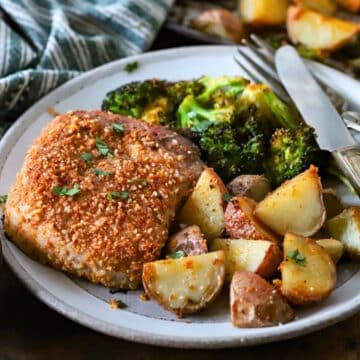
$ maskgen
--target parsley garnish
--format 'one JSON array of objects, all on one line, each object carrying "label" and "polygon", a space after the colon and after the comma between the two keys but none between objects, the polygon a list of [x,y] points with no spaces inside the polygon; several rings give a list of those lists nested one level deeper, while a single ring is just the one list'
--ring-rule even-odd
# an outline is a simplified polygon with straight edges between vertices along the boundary
[{"label": "parsley garnish", "polygon": [[113,130],[117,133],[119,134],[123,134],[125,130],[123,125],[119,123],[113,123],[112,126]]},{"label": "parsley garnish", "polygon": [[128,63],[124,68],[124,69],[127,73],[131,73],[139,68],[139,62],[135,61],[134,62]]},{"label": "parsley garnish", "polygon": [[100,169],[95,168],[91,170],[93,171],[92,172],[97,176],[107,176],[111,174],[110,172],[100,170]]},{"label": "parsley garnish", "polygon": [[113,155],[109,149],[104,141],[98,137],[96,137],[96,146],[102,155],[110,157],[113,157]]},{"label": "parsley garnish", "polygon": [[71,189],[69,189],[65,187],[54,187],[53,190],[54,193],[59,196],[74,196],[80,193],[80,188],[79,184],[75,183],[74,187]]},{"label": "parsley garnish", "polygon": [[7,200],[8,196],[9,195],[0,195],[0,204],[5,204]]},{"label": "parsley garnish", "polygon": [[226,203],[228,203],[231,199],[231,198],[230,194],[224,194],[223,198]]},{"label": "parsley garnish", "polygon": [[179,259],[185,257],[186,257],[186,253],[182,250],[178,250],[178,251],[171,253],[166,256],[166,258],[175,259]]},{"label": "parsley garnish", "polygon": [[146,179],[138,178],[134,178],[129,180],[128,181],[129,184],[140,185],[147,185],[148,181]]},{"label": "parsley garnish", "polygon": [[117,192],[119,191],[115,191],[108,193],[107,198],[109,200],[113,200],[115,198],[119,199],[124,200],[128,198],[130,194],[129,192],[125,191]]},{"label": "parsley garnish", "polygon": [[295,250],[290,252],[289,252],[287,256],[288,258],[293,260],[299,265],[305,267],[306,265],[306,257],[300,253],[298,249]]},{"label": "parsley garnish", "polygon": [[83,160],[87,163],[91,162],[92,158],[92,155],[89,153],[83,153],[81,156]]}]

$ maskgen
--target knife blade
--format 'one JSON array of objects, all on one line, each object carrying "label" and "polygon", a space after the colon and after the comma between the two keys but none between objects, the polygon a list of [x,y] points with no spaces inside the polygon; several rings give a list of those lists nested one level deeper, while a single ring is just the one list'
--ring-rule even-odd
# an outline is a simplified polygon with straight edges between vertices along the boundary
[{"label": "knife blade", "polygon": [[356,143],[337,111],[332,104],[327,96],[313,77],[296,51],[292,46],[284,46],[277,51],[275,58],[275,63],[279,78],[303,117],[306,123],[315,129],[319,146],[324,150],[333,151],[348,146],[356,145]]},{"label": "knife blade", "polygon": [[337,164],[349,179],[358,194],[360,194],[360,147],[352,136],[338,113],[324,92],[309,71],[295,49],[291,46],[284,46],[278,50],[275,56],[275,64],[280,80],[300,112],[307,124],[314,128],[317,136],[317,141],[321,149],[330,151]]}]

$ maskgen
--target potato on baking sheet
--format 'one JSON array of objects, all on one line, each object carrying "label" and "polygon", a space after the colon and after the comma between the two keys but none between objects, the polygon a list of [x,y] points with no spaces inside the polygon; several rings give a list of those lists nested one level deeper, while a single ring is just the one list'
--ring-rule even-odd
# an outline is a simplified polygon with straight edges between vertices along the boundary
[{"label": "potato on baking sheet", "polygon": [[316,240],[316,243],[325,249],[335,264],[339,261],[342,256],[344,252],[344,245],[339,241],[334,239],[328,238],[330,239],[320,239]]},{"label": "potato on baking sheet", "polygon": [[326,217],[326,212],[322,196],[322,189],[321,180],[318,174],[318,170],[315,166],[311,166],[308,170],[285,182],[271,193],[261,202],[257,206],[255,210],[255,214],[258,219],[273,230],[279,234],[284,235],[289,232],[304,236],[310,236],[316,233],[323,225]]},{"label": "potato on baking sheet", "polygon": [[238,0],[238,9],[240,16],[244,22],[250,25],[255,26],[269,26],[280,25],[285,23],[286,16],[286,12],[287,8],[290,3],[290,0]]},{"label": "potato on baking sheet", "polygon": [[228,192],[220,177],[216,174],[214,170],[210,168],[206,168],[200,176],[194,190],[178,214],[177,221],[179,224],[198,225],[207,240],[211,240],[222,235],[224,228],[224,215],[226,204],[224,197]]},{"label": "potato on baking sheet", "polygon": [[285,236],[283,247],[284,255],[284,260],[280,265],[281,277],[281,281],[276,283],[281,292],[290,303],[297,305],[308,305],[312,303],[318,302],[327,298],[336,285],[336,268],[332,260],[324,248],[317,244],[314,240],[288,233]]},{"label": "potato on baking sheet", "polygon": [[232,196],[240,195],[241,196],[245,196],[254,200],[258,202],[264,199],[267,194],[271,191],[271,185],[269,180],[263,175],[241,175],[234,178],[228,185],[227,183],[227,188]]},{"label": "potato on baking sheet", "polygon": [[225,226],[226,232],[230,237],[257,240],[268,240],[278,244],[278,237],[270,229],[259,221],[254,215],[254,211],[256,207],[256,202],[249,198],[242,196],[236,196],[231,199],[225,211]]},{"label": "potato on baking sheet", "polygon": [[346,209],[340,214],[333,218],[327,221],[325,226],[331,237],[335,239],[340,241],[344,246],[344,251],[351,257],[355,258],[360,259],[360,207],[351,207]]},{"label": "potato on baking sheet", "polygon": [[302,7],[290,6],[287,15],[287,28],[289,37],[294,44],[302,44],[308,48],[331,52],[337,50],[350,42],[353,37],[359,33],[360,26],[358,24],[338,18],[330,17]]},{"label": "potato on baking sheet", "polygon": [[360,11],[360,0],[337,0],[338,4],[343,7],[343,8],[347,10],[355,13]]},{"label": "potato on baking sheet", "polygon": [[220,8],[215,8],[213,9],[205,10],[196,17],[191,23],[192,27],[210,35],[216,36],[220,38],[238,43],[245,37],[246,33],[243,25],[239,18],[230,11],[226,9]]},{"label": "potato on baking sheet", "polygon": [[243,270],[254,272],[266,278],[271,277],[276,271],[283,258],[282,252],[278,246],[272,242],[260,240],[228,239],[216,239],[212,242],[211,249],[213,251],[224,250],[226,261],[226,281],[230,282],[233,275],[236,271]]},{"label": "potato on baking sheet", "polygon": [[317,11],[323,13],[327,15],[331,15],[336,11],[337,5],[335,1],[333,0],[295,0],[294,2],[298,5],[302,6],[303,7],[313,9],[311,10]]},{"label": "potato on baking sheet", "polygon": [[187,256],[191,256],[203,254],[208,252],[207,242],[200,230],[199,226],[193,225],[185,228],[172,235],[171,236],[166,246],[166,253],[171,254],[179,251],[183,251]]},{"label": "potato on baking sheet", "polygon": [[211,253],[177,259],[168,259],[151,262],[144,265],[142,278],[144,288],[148,296],[155,300],[166,309],[171,311],[180,317],[186,314],[193,313],[204,307],[211,301],[212,301],[221,290],[224,283],[225,275],[225,256],[223,251],[217,251]]},{"label": "potato on baking sheet", "polygon": [[288,322],[294,319],[295,315],[293,310],[280,293],[269,283],[258,275],[254,273],[246,271],[239,271],[234,274],[231,284],[230,293],[231,319],[234,326],[242,328],[254,328],[272,326]]}]

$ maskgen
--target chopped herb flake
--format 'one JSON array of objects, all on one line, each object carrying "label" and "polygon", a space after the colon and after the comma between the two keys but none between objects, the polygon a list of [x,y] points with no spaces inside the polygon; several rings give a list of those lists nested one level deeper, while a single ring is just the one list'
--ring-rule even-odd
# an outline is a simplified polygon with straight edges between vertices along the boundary
[{"label": "chopped herb flake", "polygon": [[306,265],[306,257],[300,253],[298,249],[295,250],[290,252],[289,252],[287,256],[288,258],[293,260],[299,265],[305,267]]},{"label": "chopped herb flake", "polygon": [[122,124],[118,123],[113,123],[112,126],[113,130],[117,133],[119,134],[123,134],[125,131],[124,126]]},{"label": "chopped herb flake", "polygon": [[111,307],[111,308],[116,309],[123,309],[128,307],[128,305],[124,303],[124,302],[119,299],[111,299],[110,298],[109,303]]},{"label": "chopped herb flake", "polygon": [[80,193],[80,188],[79,184],[75,183],[74,187],[71,189],[69,189],[65,187],[54,187],[53,190],[54,193],[59,196],[74,196]]},{"label": "chopped herb flake", "polygon": [[134,178],[129,180],[128,181],[129,184],[140,185],[147,185],[148,181],[146,179],[138,178]]},{"label": "chopped herb flake", "polygon": [[119,199],[124,200],[129,198],[130,193],[126,191],[123,191],[119,192],[116,191],[108,193],[107,198],[108,200]]},{"label": "chopped herb flake", "polygon": [[231,198],[230,194],[224,194],[223,198],[226,203],[228,203],[231,199]]},{"label": "chopped herb flake", "polygon": [[0,195],[0,204],[5,204],[7,200],[8,196],[9,195]]},{"label": "chopped herb flake", "polygon": [[175,259],[179,259],[185,257],[186,257],[186,253],[183,250],[179,250],[173,253],[168,254],[166,257],[166,258]]},{"label": "chopped herb flake", "polygon": [[113,155],[103,140],[98,137],[96,137],[96,146],[102,155],[110,157],[113,157]]},{"label": "chopped herb flake", "polygon": [[107,171],[103,171],[99,169],[95,168],[91,170],[93,171],[92,172],[97,176],[107,176],[111,174],[111,173]]},{"label": "chopped herb flake", "polygon": [[91,162],[92,158],[92,155],[89,153],[83,153],[81,156],[83,160],[87,163]]},{"label": "chopped herb flake", "polygon": [[139,68],[139,62],[135,61],[134,62],[128,63],[124,68],[124,69],[127,73],[131,73],[133,72]]}]

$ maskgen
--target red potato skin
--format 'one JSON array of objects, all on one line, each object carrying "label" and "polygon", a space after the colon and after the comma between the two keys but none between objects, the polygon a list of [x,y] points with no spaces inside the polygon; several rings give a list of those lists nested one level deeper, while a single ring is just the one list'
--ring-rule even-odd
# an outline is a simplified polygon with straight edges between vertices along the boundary
[{"label": "red potato skin", "polygon": [[255,218],[254,213],[256,206],[256,202],[249,198],[242,196],[237,196],[232,198],[227,207],[225,213],[225,229],[228,235],[233,238],[239,238],[253,240],[267,240],[275,243],[279,243],[277,235],[264,225],[262,224]]},{"label": "red potato skin", "polygon": [[280,247],[275,244],[269,248],[264,258],[264,260],[256,271],[257,274],[265,278],[271,278],[278,269],[279,266],[283,259],[283,254],[280,248]]},{"label": "red potato skin", "polygon": [[275,326],[281,323],[286,323],[294,319],[295,315],[291,307],[277,290],[269,283],[260,276],[254,273],[246,271],[239,271],[234,274],[231,284],[230,293],[231,318],[234,326],[242,328],[257,328],[262,327]]},{"label": "red potato skin", "polygon": [[208,252],[207,242],[202,233],[201,232],[200,227],[196,225],[192,225],[187,227],[171,236],[166,248],[166,253],[173,253],[180,250],[184,251],[187,256],[201,255]]}]

